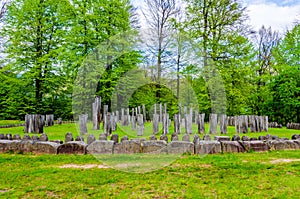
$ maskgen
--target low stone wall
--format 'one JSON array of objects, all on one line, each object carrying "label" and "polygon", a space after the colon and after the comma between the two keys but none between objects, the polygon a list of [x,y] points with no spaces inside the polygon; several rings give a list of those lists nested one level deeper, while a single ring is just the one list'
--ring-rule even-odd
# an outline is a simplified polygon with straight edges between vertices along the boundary
[{"label": "low stone wall", "polygon": [[12,136],[11,134],[6,135],[0,134],[0,153],[6,153],[10,152],[15,153],[53,154],[129,154],[140,153],[163,154],[181,154],[185,153],[192,154],[206,154],[229,153],[236,153],[253,151],[257,152],[273,150],[300,150],[300,134],[295,134],[292,136],[292,140],[285,138],[279,138],[276,136],[267,135],[256,138],[249,138],[245,135],[241,139],[237,134],[231,138],[228,136],[215,136],[215,140],[211,140],[207,134],[201,141],[199,135],[195,135],[192,143],[185,136],[183,141],[174,140],[168,143],[166,140],[157,140],[135,139],[121,138],[119,143],[118,136],[111,136],[111,140],[107,140],[108,137],[104,135],[100,135],[101,140],[95,140],[86,145],[82,138],[75,140],[82,140],[80,141],[72,141],[70,132],[66,136],[66,142],[62,144],[62,141],[48,141],[47,135],[43,134],[39,137],[26,135],[21,139],[21,137],[17,135]]},{"label": "low stone wall", "polygon": [[291,129],[300,130],[300,123],[288,123],[286,126],[287,129]]}]

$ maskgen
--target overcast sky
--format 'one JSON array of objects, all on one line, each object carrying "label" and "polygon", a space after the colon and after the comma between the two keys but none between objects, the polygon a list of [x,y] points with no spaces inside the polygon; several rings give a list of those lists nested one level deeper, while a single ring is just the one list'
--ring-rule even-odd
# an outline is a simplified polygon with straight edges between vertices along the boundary
[{"label": "overcast sky", "polygon": [[[276,31],[284,32],[287,28],[290,29],[294,26],[294,23],[297,19],[300,23],[300,0],[241,0],[248,10],[248,14],[250,18],[250,23],[256,31],[263,25],[267,27],[271,26],[273,30],[278,30]],[[131,0],[134,5],[139,5],[142,0]]]}]

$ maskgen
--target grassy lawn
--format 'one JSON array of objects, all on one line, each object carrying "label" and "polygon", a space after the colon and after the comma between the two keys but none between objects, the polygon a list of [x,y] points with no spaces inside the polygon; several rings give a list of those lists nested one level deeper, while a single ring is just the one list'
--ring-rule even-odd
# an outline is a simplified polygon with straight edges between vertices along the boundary
[{"label": "grassy lawn", "polygon": [[[48,136],[50,140],[64,140],[65,134],[68,132],[72,132],[75,138],[79,133],[79,128],[78,124],[71,124],[55,125],[51,127],[44,127],[44,131]],[[279,129],[270,128],[268,133],[265,132],[257,133],[240,134],[240,136],[246,135],[250,137],[257,137],[263,135],[269,134],[278,136],[283,138],[284,137],[291,139],[292,134],[299,134],[300,132],[296,130],[287,129],[285,128]],[[130,138],[137,138],[137,131],[132,131],[130,126],[124,126],[119,125],[116,132],[112,132],[118,134],[120,138],[126,135]],[[24,135],[23,131],[24,127],[15,127],[9,128],[0,129],[0,133],[8,133]],[[88,134],[94,134],[97,140],[99,138],[99,134],[104,132],[101,130],[92,130],[92,123],[88,123]],[[146,123],[145,126],[144,136],[142,137],[148,138],[152,133],[152,123]],[[235,127],[228,126],[228,136],[233,136],[235,133]],[[193,132],[197,133],[197,126],[193,124]],[[208,132],[209,128],[208,124],[205,124],[206,132]],[[179,136],[179,140],[184,134],[184,129],[182,129],[182,133]],[[174,132],[173,125],[170,128],[170,132]],[[158,139],[161,133],[160,132],[157,136]],[[168,135],[170,141],[171,133]],[[160,125],[160,129],[162,129],[162,125]],[[216,135],[221,135],[220,133]],[[191,136],[191,140],[192,138],[194,136]]]},{"label": "grassy lawn", "polygon": [[[144,173],[132,173],[105,167],[93,155],[42,155],[0,154],[0,198],[300,198],[300,151],[272,151],[274,152],[258,153],[224,154],[201,156],[182,156],[171,164],[155,171]],[[85,166],[80,168],[64,168],[71,164],[77,166]]]}]

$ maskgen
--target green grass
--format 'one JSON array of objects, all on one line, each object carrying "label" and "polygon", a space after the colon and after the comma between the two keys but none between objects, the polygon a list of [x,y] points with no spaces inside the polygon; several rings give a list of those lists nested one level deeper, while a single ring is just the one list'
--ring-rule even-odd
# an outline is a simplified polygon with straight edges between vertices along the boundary
[{"label": "green grass", "polygon": [[[88,169],[60,168],[59,166],[70,164],[82,165],[91,164],[103,164],[91,155],[34,155],[0,154],[0,198],[300,198],[300,151],[277,151],[278,152],[230,154],[224,154],[201,156],[182,156],[171,164],[158,170],[146,173],[131,173],[125,172],[111,168],[102,169],[96,168]],[[286,159],[299,160],[288,163],[271,164],[271,160]]]},{"label": "green grass", "polygon": [[25,123],[19,120],[0,120],[0,126],[11,125],[18,124],[22,124]]},{"label": "green grass", "polygon": [[[74,137],[79,136],[79,128],[78,124],[72,124],[55,125],[51,127],[44,127],[44,131],[48,136],[50,140],[64,140],[65,134],[68,132],[72,132]],[[296,130],[286,129],[285,127],[281,129],[270,128],[268,133],[265,132],[257,133],[240,134],[240,136],[246,135],[250,137],[257,137],[263,135],[269,134],[274,135],[281,137],[285,137],[290,139],[293,134],[300,133]],[[118,134],[120,138],[126,135],[130,138],[137,138],[136,131],[132,131],[130,126],[126,126],[124,127],[119,125],[116,132],[112,132],[115,134]],[[8,133],[24,135],[24,127],[15,127],[11,128],[0,129],[0,133]],[[95,136],[97,140],[102,132],[103,134],[103,130],[92,130],[92,123],[88,123],[88,133],[96,135]],[[144,138],[149,138],[150,135],[152,135],[152,123],[146,123],[145,125]],[[228,134],[225,136],[231,136],[235,135],[235,127],[228,127]],[[170,132],[168,136],[170,141],[171,134],[174,130],[173,131],[173,124],[170,128]],[[197,133],[197,126],[193,124],[193,132]],[[180,140],[184,134],[184,129],[182,129],[182,133],[178,136]],[[206,132],[208,132],[209,128],[208,124],[205,125]],[[161,134],[161,131],[157,136],[158,139]],[[160,130],[162,127],[160,124]],[[201,138],[204,135],[200,135]],[[86,134],[85,139],[85,141],[87,136]],[[216,135],[221,135],[220,133]],[[191,138],[192,140],[192,135]]]}]

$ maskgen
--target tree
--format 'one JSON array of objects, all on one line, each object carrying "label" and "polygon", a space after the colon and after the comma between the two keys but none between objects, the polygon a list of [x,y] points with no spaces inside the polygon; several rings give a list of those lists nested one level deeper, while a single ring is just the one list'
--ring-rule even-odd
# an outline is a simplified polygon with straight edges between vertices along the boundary
[{"label": "tree", "polygon": [[64,42],[63,37],[64,30],[63,21],[58,17],[63,13],[65,14],[68,3],[64,1],[57,2],[40,0],[15,0],[8,7],[5,25],[2,32],[4,37],[8,38],[5,48],[5,53],[7,53],[7,63],[4,70],[12,72],[18,80],[24,82],[23,86],[30,87],[34,84],[34,98],[35,104],[34,111],[37,113],[43,113],[45,109],[45,97],[56,90],[60,85],[62,81],[62,76],[59,75],[61,67],[60,60],[56,58],[60,52],[60,45]]},{"label": "tree", "polygon": [[187,26],[191,35],[199,42],[199,46],[202,50],[203,54],[204,66],[207,66],[208,58],[212,59],[214,62],[225,57],[221,56],[224,51],[224,48],[226,44],[221,42],[226,40],[226,38],[230,32],[240,31],[246,18],[245,12],[245,8],[240,5],[237,1],[233,0],[205,0],[201,1],[193,0],[187,0]]},{"label": "tree", "polygon": [[278,44],[280,39],[278,32],[272,30],[270,26],[267,30],[263,25],[259,31],[255,38],[257,46],[257,64],[254,65],[255,76],[253,76],[253,81],[254,88],[256,92],[252,94],[252,100],[251,104],[252,108],[252,113],[261,115],[266,113],[266,103],[270,97],[270,93],[268,85],[267,85],[273,77],[272,76],[277,72],[273,67],[274,58],[273,51]]},{"label": "tree", "polygon": [[134,43],[132,38],[135,31],[131,31],[132,27],[136,28],[136,22],[134,10],[128,1],[112,0],[114,1],[104,0],[91,1],[83,0],[77,0],[73,2],[74,11],[76,18],[71,27],[70,36],[73,42],[72,54],[77,56],[73,56],[74,60],[81,60],[75,68],[79,68],[75,82],[75,92],[73,92],[73,109],[75,108],[78,114],[90,112],[90,105],[94,99],[94,95],[101,96],[103,104],[107,104],[111,112],[112,95],[119,79],[126,72],[136,67],[140,57],[139,53],[133,49]]},{"label": "tree", "polygon": [[109,102],[113,87],[118,78],[127,70],[136,67],[139,57],[139,52],[132,50],[114,60],[110,60],[110,54],[105,52],[112,52],[114,49],[106,49],[102,55],[98,53],[96,46],[104,42],[110,43],[110,39],[114,36],[127,31],[131,29],[130,15],[134,11],[128,12],[132,9],[128,0],[116,0],[112,1],[104,0],[97,0],[93,1],[87,0],[62,1],[58,2],[41,0],[16,0],[9,5],[4,28],[2,32],[3,36],[8,38],[4,51],[7,55],[2,72],[3,77],[12,79],[18,84],[8,84],[11,85],[19,85],[23,90],[27,92],[23,97],[28,97],[29,108],[25,109],[23,113],[38,113],[43,114],[50,113],[56,113],[60,116],[70,118],[72,112],[71,107],[73,88],[77,73],[82,66],[87,66],[83,64],[88,54],[92,54],[96,55],[96,61],[90,64],[97,64],[104,59],[100,57],[106,55],[106,66],[104,67],[106,71],[101,80],[98,87],[98,91],[96,90],[100,77],[95,75],[93,80],[89,77],[84,78],[86,83],[89,84],[96,82],[95,90],[93,95],[102,94],[105,102]]},{"label": "tree", "polygon": [[290,31],[288,31],[283,39],[273,51],[274,56],[273,67],[276,72],[271,80],[271,82],[269,85],[272,97],[267,104],[270,108],[269,113],[271,115],[272,119],[285,125],[286,123],[291,122],[300,122],[300,68],[299,64],[300,56],[300,25],[298,24]]},{"label": "tree", "polygon": [[[191,36],[198,44],[201,53],[197,55],[199,60],[203,60],[203,64],[198,67],[202,67],[202,74],[209,90],[209,97],[212,103],[211,108],[216,109],[211,111],[225,112],[226,106],[229,108],[227,114],[235,114],[245,112],[246,107],[246,103],[239,104],[241,106],[235,106],[236,102],[241,102],[245,101],[247,94],[249,90],[247,85],[248,83],[246,77],[249,70],[249,64],[248,60],[251,56],[251,43],[245,38],[248,28],[244,23],[247,18],[245,10],[238,1],[232,0],[205,0],[201,1],[191,0],[187,0],[187,19],[186,24],[187,30]],[[226,89],[226,97],[224,93],[224,89]],[[246,89],[246,93],[242,94]],[[226,104],[226,98],[227,96],[227,106]]]},{"label": "tree", "polygon": [[176,0],[145,0],[147,8],[145,12],[143,12],[150,30],[149,32],[152,38],[149,44],[147,44],[150,50],[154,55],[156,59],[157,72],[156,79],[159,85],[161,80],[162,72],[162,68],[163,58],[165,55],[165,50],[168,45],[170,38],[170,34],[172,30],[171,18],[178,12],[178,8],[176,6]]}]

